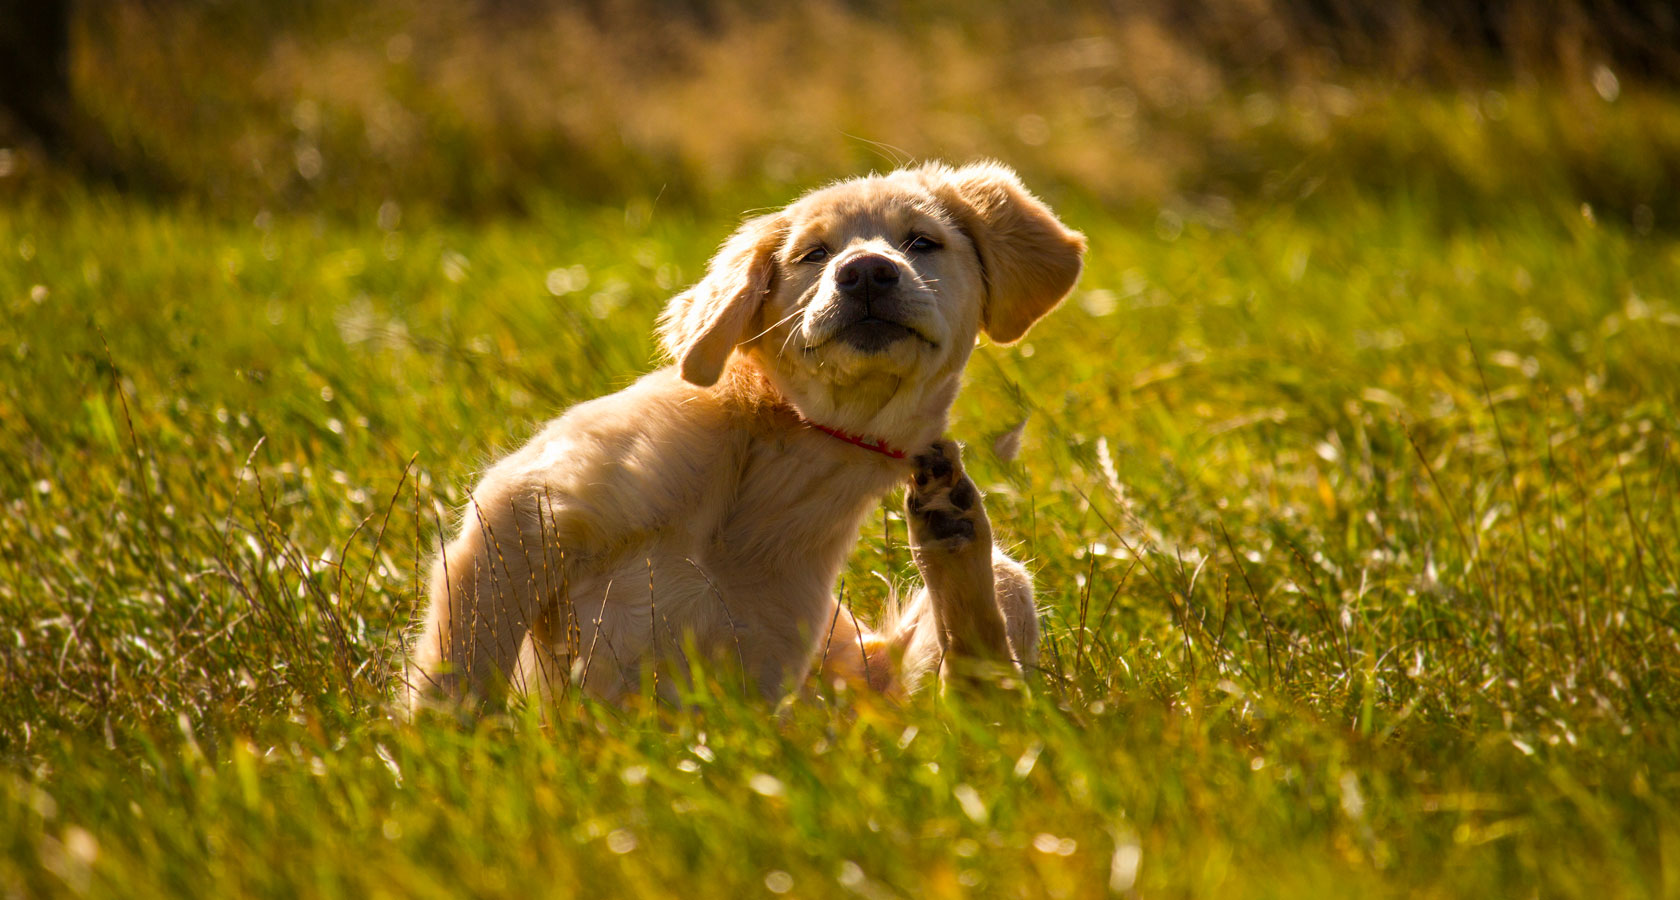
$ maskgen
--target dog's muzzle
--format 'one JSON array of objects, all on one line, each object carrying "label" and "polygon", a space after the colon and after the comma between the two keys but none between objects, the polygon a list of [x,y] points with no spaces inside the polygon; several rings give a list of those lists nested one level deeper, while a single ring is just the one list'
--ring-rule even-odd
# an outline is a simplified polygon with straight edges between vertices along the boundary
[{"label": "dog's muzzle", "polygon": [[900,268],[895,262],[880,254],[863,253],[840,265],[834,273],[836,290],[842,302],[842,323],[835,332],[835,338],[862,352],[871,353],[879,352],[902,340],[923,337],[903,321],[905,317],[898,291],[901,280]]}]

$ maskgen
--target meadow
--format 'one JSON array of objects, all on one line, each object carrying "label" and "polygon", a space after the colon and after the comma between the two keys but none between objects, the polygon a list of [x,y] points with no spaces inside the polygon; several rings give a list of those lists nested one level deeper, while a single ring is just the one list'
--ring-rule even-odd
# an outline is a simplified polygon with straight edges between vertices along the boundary
[{"label": "meadow", "polygon": [[[1223,83],[1176,112],[1121,70],[1080,115],[948,84],[929,101],[972,127],[941,146],[938,109],[904,108],[914,134],[819,129],[775,117],[680,123],[614,168],[604,136],[570,133],[597,163],[588,179],[501,119],[444,123],[430,147],[378,152],[381,96],[422,110],[430,89],[395,80],[371,95],[284,80],[406,61],[414,47],[375,30],[363,43],[278,41],[245,108],[198,144],[169,116],[121,118],[120,66],[83,57],[78,78],[113,90],[92,106],[136,146],[169,146],[179,192],[148,196],[6,158],[0,188],[0,894],[7,896],[1592,897],[1680,896],[1680,247],[1673,218],[1680,105],[1672,91],[1606,82],[1592,66],[1552,82],[1267,89]],[[423,572],[478,470],[567,405],[617,389],[657,364],[652,319],[747,210],[777,205],[826,179],[894,165],[903,155],[1003,156],[1091,243],[1087,269],[1072,297],[1017,346],[979,348],[952,423],[1000,538],[1035,572],[1045,625],[1041,664],[1023,698],[919,695],[903,705],[827,690],[777,713],[714,683],[677,710],[648,703],[403,722],[390,707]],[[838,589],[866,617],[914,571],[896,496],[871,523]],[[167,71],[207,79],[230,58],[182,53]],[[505,165],[455,171],[449,160],[476,153]]]}]

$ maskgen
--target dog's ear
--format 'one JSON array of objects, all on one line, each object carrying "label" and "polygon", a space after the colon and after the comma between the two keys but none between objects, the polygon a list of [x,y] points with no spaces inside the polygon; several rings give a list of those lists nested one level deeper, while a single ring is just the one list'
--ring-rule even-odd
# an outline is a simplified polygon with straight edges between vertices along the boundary
[{"label": "dog's ear", "polygon": [[1035,321],[1052,310],[1070,292],[1080,273],[1086,242],[1084,236],[1061,225],[1049,208],[1025,189],[1011,169],[994,161],[953,168],[933,163],[918,170],[922,181],[970,237],[980,256],[986,291],[981,327],[996,342],[1008,344],[1021,338]]},{"label": "dog's ear", "polygon": [[779,213],[749,219],[725,242],[710,262],[704,279],[670,301],[660,317],[658,331],[662,346],[679,365],[683,379],[698,386],[710,386],[717,381],[733,348],[744,340],[772,284],[775,272],[773,257],[787,226]]}]

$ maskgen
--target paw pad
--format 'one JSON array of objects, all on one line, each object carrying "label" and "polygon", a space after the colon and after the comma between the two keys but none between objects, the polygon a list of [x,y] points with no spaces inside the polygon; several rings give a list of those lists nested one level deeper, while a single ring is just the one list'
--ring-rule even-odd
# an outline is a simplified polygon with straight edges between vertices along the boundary
[{"label": "paw pad", "polygon": [[978,491],[961,468],[960,449],[953,441],[940,440],[913,458],[916,469],[906,496],[906,507],[912,535],[918,545],[942,544],[948,549],[957,549],[975,539],[984,515]]}]

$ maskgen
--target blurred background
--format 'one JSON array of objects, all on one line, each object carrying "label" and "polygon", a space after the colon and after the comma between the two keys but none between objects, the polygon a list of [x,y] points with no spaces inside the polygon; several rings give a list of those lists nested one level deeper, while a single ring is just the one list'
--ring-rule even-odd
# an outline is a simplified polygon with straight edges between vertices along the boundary
[{"label": "blurred background", "polygon": [[1397,194],[1447,215],[1472,215],[1539,197],[1583,204],[1642,233],[1674,225],[1680,180],[1680,115],[1670,98],[1680,76],[1680,12],[1663,0],[1357,2],[1353,0],[1141,0],[1040,5],[930,0],[790,3],[695,0],[386,0],[253,3],[224,0],[0,0],[0,199],[75,179],[215,210],[313,210],[371,220],[398,210],[452,216],[520,215],[545,196],[617,204],[685,203],[726,208],[746,197],[773,203],[814,184],[911,159],[1001,157],[1053,197],[1068,188],[1102,209],[1220,227],[1250,204],[1293,203],[1316,192],[1352,189]]}]

